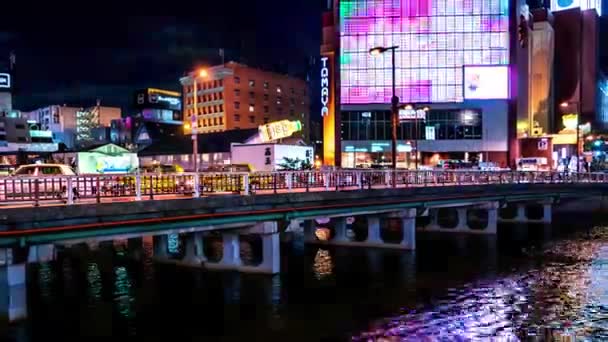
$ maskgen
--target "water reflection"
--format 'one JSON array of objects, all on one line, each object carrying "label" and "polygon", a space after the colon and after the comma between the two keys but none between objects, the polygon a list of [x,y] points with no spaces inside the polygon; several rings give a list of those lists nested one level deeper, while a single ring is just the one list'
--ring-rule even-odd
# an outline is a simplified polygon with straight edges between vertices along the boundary
[{"label": "water reflection", "polygon": [[444,296],[435,299],[421,310],[404,308],[405,314],[384,320],[368,331],[356,335],[353,339],[359,341],[384,338],[430,339],[483,339],[514,340],[534,338],[570,338],[577,337],[597,339],[608,339],[608,246],[604,246],[608,241],[607,229],[595,229],[594,239],[580,238],[559,242],[546,249],[527,253],[542,265],[511,275],[504,275],[491,279],[473,282],[457,288],[450,288]]},{"label": "water reflection", "polygon": [[319,248],[314,258],[313,269],[315,275],[318,280],[324,279],[330,276],[333,272],[334,264],[331,256],[329,251],[325,249]]},{"label": "water reflection", "polygon": [[[130,323],[134,315],[133,305],[134,299],[131,292],[132,285],[126,267],[121,266],[114,269],[115,280],[114,287],[114,300],[116,304],[117,310],[120,314],[122,316]],[[129,324],[129,335],[135,335],[135,327],[131,324]]]},{"label": "water reflection", "polygon": [[90,262],[87,265],[87,290],[89,301],[89,306],[95,307],[100,300],[102,295],[102,286],[101,273],[97,264],[98,263]]}]

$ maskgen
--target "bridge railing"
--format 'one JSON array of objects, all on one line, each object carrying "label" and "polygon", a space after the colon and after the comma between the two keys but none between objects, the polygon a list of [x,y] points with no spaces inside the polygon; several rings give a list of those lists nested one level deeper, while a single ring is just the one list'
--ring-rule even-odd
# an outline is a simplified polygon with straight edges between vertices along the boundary
[{"label": "bridge railing", "polygon": [[340,170],[327,172],[319,171],[262,172],[254,173],[205,173],[94,175],[25,177],[0,177],[0,202],[33,202],[35,206],[42,202],[57,201],[71,204],[78,201],[101,202],[111,199],[136,199],[149,200],[180,196],[185,197],[197,197],[205,195],[236,194],[247,195],[261,193],[357,190],[364,189],[451,186],[459,186],[493,184],[576,183],[608,183],[608,175],[604,173],[571,173],[543,171],[536,172],[522,171],[507,171],[435,170],[431,171],[387,170]]}]

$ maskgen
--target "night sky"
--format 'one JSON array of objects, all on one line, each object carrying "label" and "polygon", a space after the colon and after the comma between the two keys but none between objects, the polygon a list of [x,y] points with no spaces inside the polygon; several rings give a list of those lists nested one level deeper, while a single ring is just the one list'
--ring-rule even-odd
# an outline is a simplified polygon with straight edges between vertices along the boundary
[{"label": "night sky", "polygon": [[[148,2],[122,0],[123,4],[107,2],[91,2],[75,7],[69,3],[40,5],[35,3],[12,2],[17,8],[7,16],[5,10],[0,25],[0,69],[12,50],[16,52],[16,92],[14,108],[28,111],[48,104],[93,105],[98,97],[103,104],[128,107],[133,91],[146,86],[180,90],[179,79],[186,71],[198,66],[220,64],[219,48],[225,48],[226,61],[231,60],[304,77],[309,57],[318,55],[321,31],[321,13],[328,0],[226,0],[222,1],[202,0],[195,2],[170,1]],[[29,5],[38,9],[38,15],[27,11]]]},{"label": "night sky", "polygon": [[[235,60],[251,65],[304,77],[309,57],[318,56],[321,32],[321,14],[328,0],[241,0],[151,1],[129,0],[81,1],[76,6],[73,2],[16,0],[11,2],[10,11],[4,10],[0,24],[0,70],[12,50],[16,52],[16,92],[14,108],[28,110],[51,104],[64,104],[82,106],[93,105],[98,97],[104,105],[120,106],[128,110],[132,92],[138,88],[153,87],[180,90],[179,79],[184,72],[198,66],[220,64],[218,48],[225,48],[226,60]],[[606,57],[608,44],[603,44],[601,54]],[[605,11],[608,11],[608,1],[604,1]],[[607,25],[603,17],[602,29]],[[606,67],[604,56],[602,66]]]}]

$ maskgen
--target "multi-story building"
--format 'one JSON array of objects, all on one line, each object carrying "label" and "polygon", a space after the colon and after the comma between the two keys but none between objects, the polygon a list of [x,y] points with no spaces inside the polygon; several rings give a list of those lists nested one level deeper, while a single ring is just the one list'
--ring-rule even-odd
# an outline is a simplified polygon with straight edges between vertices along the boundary
[{"label": "multi-story building", "polygon": [[289,76],[252,68],[245,65],[233,62],[225,64],[191,72],[180,80],[183,87],[184,107],[184,123],[186,134],[192,134],[192,128],[196,129],[199,134],[230,130],[256,128],[266,123],[285,119],[302,122],[303,130],[295,134],[309,141],[309,98],[306,81]]},{"label": "multi-story building", "polygon": [[12,95],[11,91],[12,87],[12,81],[11,74],[7,72],[0,72],[0,116],[7,116],[10,111],[11,113],[12,107]]},{"label": "multi-story building", "polygon": [[94,127],[110,127],[112,120],[121,119],[121,109],[118,107],[113,107],[101,106],[99,103],[95,106],[87,108],[53,105],[34,110],[28,113],[29,119],[39,123],[42,130],[47,130],[53,132],[53,140],[58,143],[63,143],[69,149],[75,149],[77,146],[77,138],[79,129],[82,132]]},{"label": "multi-story building", "polygon": [[[323,18],[323,44],[321,48],[321,97],[324,126],[324,158],[326,164],[348,167],[378,163],[391,164],[391,99],[393,95],[393,64],[395,69],[395,94],[399,99],[399,121],[397,129],[397,166],[404,168],[419,165],[435,165],[442,159],[489,161],[505,166],[515,164],[515,154],[511,152],[510,145],[516,145],[515,121],[520,90],[516,67],[518,56],[525,47],[519,45],[516,33],[522,1],[492,0],[461,1],[377,0],[335,0],[331,11]],[[375,47],[390,48],[374,50],[381,53],[373,55],[369,52]]]},{"label": "multi-story building", "polygon": [[171,123],[182,124],[182,97],[181,93],[172,91],[154,88],[146,88],[148,89],[138,90],[134,96],[134,108],[138,111],[135,115],[136,118],[146,121],[162,122]]}]

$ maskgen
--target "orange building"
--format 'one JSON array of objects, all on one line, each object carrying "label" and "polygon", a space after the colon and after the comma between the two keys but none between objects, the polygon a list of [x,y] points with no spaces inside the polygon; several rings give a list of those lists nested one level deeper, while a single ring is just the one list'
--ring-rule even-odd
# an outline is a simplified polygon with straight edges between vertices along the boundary
[{"label": "orange building", "polygon": [[295,135],[309,141],[309,112],[310,102],[306,82],[297,78],[253,68],[234,62],[230,62],[225,64],[191,72],[180,80],[183,87],[184,119],[185,134],[192,134],[192,128],[196,129],[199,134],[230,130],[255,128],[266,123],[285,119],[302,122],[302,131]]}]

